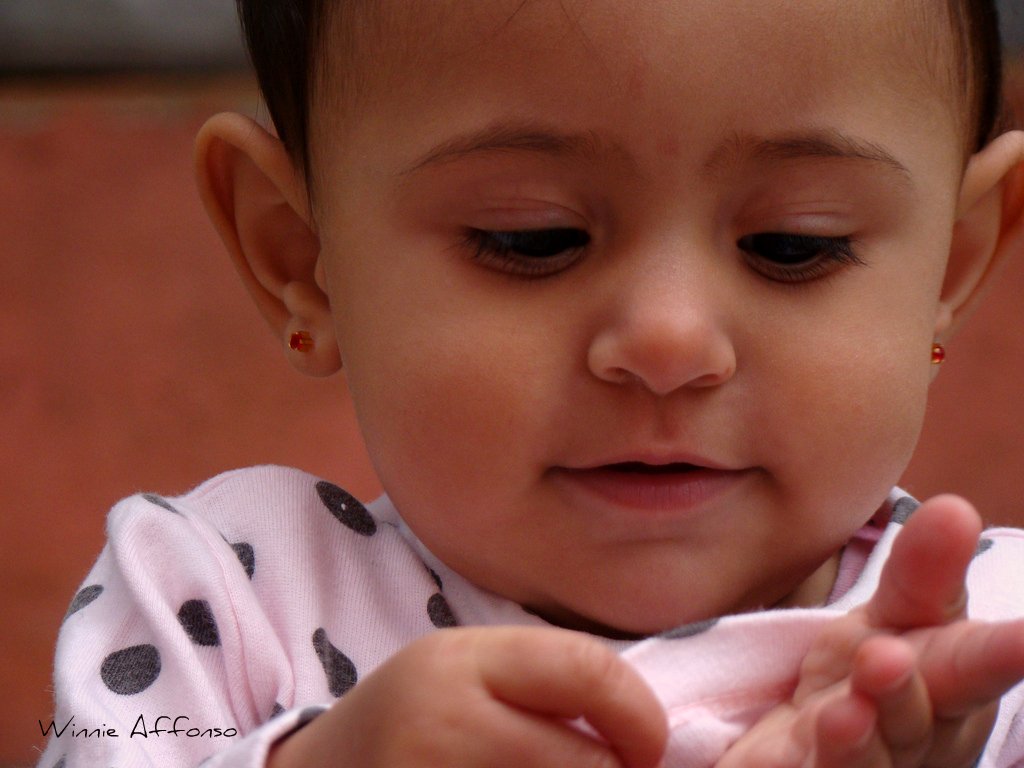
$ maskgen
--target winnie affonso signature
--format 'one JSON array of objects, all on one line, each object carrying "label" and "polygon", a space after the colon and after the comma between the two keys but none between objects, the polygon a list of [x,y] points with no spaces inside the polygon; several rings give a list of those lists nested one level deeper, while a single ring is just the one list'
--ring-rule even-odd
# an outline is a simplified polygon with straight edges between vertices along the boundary
[{"label": "winnie affonso signature", "polygon": [[146,714],[139,714],[129,731],[107,723],[86,725],[78,723],[74,715],[62,721],[50,720],[48,726],[41,720],[37,721],[44,738],[52,734],[54,738],[93,739],[122,738],[122,731],[127,738],[230,738],[239,735],[235,727],[204,726],[195,726],[187,715],[158,715],[147,723]]}]

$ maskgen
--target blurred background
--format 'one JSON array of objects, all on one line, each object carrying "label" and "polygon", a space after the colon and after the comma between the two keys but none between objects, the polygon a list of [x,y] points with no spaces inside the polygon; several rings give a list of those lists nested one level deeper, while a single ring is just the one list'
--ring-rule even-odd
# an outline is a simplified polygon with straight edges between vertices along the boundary
[{"label": "blurred background", "polygon": [[[37,721],[51,714],[50,668],[56,632],[67,605],[102,545],[104,517],[112,502],[139,489],[176,494],[225,469],[259,463],[295,465],[344,485],[364,499],[379,491],[360,442],[341,379],[312,380],[294,375],[242,289],[199,205],[191,174],[192,139],[205,117],[224,108],[257,115],[259,101],[240,44],[232,0],[0,0],[0,435],[0,460],[5,467],[0,488],[0,576],[4,616],[0,640],[0,766],[33,765],[42,739]],[[991,523],[1024,524],[1024,344],[1019,309],[1024,280],[1024,254],[1004,275],[967,331],[950,345],[949,358],[936,384],[921,447],[903,482],[919,496],[954,490],[975,500]],[[1002,0],[1006,39],[1011,50],[1009,99],[1024,116],[1024,86],[1018,52],[1024,47],[1024,0]]]}]

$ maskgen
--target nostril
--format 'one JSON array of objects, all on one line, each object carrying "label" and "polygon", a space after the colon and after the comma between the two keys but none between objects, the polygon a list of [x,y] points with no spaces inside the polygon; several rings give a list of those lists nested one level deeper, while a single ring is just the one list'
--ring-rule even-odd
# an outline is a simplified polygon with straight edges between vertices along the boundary
[{"label": "nostril", "polygon": [[608,370],[602,378],[612,383],[620,385],[638,383],[643,383],[639,376],[625,368],[616,367]]},{"label": "nostril", "polygon": [[684,317],[671,322],[640,322],[636,317],[609,324],[592,339],[587,354],[587,365],[591,373],[600,380],[619,385],[640,384],[655,395],[664,396],[682,388],[706,388],[721,385],[733,376],[736,365],[736,353],[730,336],[721,325],[702,317],[685,322]]},{"label": "nostril", "polygon": [[688,386],[695,388],[704,388],[717,386],[732,378],[735,372],[735,366],[731,365],[718,372],[704,374],[688,382]]}]

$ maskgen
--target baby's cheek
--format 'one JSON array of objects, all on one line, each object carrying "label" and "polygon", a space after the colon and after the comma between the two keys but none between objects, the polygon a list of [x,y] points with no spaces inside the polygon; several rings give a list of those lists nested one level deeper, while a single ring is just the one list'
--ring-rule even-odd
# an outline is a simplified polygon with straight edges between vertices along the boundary
[{"label": "baby's cheek", "polygon": [[522,391],[522,385],[502,379],[496,380],[487,366],[474,359],[458,355],[456,350],[448,349],[391,372],[387,391],[369,391],[362,405],[366,442],[385,488],[394,496],[403,487],[428,503],[470,495],[479,485],[493,490],[501,486],[501,472],[509,471],[530,444],[516,393]]},{"label": "baby's cheek", "polygon": [[760,425],[766,443],[764,456],[770,465],[774,462],[782,479],[803,490],[801,494],[812,504],[847,496],[853,502],[864,493],[876,499],[898,481],[912,454],[923,422],[928,386],[928,364],[908,365],[906,352],[886,349],[880,344],[865,352],[839,350],[807,370],[812,372],[777,385],[788,394],[777,398],[770,415],[773,423]]}]

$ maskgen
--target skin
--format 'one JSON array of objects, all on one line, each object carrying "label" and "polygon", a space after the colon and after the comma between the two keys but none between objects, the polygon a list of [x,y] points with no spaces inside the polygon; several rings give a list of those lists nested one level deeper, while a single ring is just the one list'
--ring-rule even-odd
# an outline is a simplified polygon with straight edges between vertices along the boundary
[{"label": "skin", "polygon": [[[504,25],[517,4],[493,3],[489,14],[453,6],[445,34],[387,68],[357,120],[338,119],[345,140],[331,141],[331,98],[314,126],[319,285],[329,299],[333,329],[368,449],[384,487],[429,549],[462,575],[565,626],[648,633],[702,618],[781,602],[814,603],[827,597],[829,578],[797,591],[873,513],[908,461],[918,436],[931,372],[928,352],[948,313],[940,293],[955,207],[960,144],[946,106],[920,78],[882,90],[903,40],[895,37],[873,58],[878,24],[835,2],[780,7],[757,28],[740,22],[746,3],[695,3],[687,23],[662,8],[640,15],[617,4],[587,2],[568,17],[557,3],[529,4]],[[695,510],[629,509],[586,493],[567,471],[628,460],[661,463],[680,460],[735,470],[731,483]],[[750,268],[735,245],[740,236],[766,231],[853,237],[866,264],[805,283],[781,284]],[[572,226],[592,233],[593,243],[576,263],[543,279],[527,280],[472,258],[466,228],[517,230]],[[523,150],[469,152],[424,164],[435,148],[470,132],[511,124],[597,138],[605,149],[583,155]],[[908,169],[904,174],[880,162],[758,153],[746,144],[838,131],[884,147]],[[808,34],[834,6],[850,41],[838,55],[825,34]],[[762,60],[797,39],[804,55],[749,77],[751,56]],[[715,72],[716,90],[707,94],[707,71]]]},{"label": "skin", "polygon": [[981,526],[979,515],[965,500],[943,495],[926,502],[909,521],[881,575],[879,588],[869,603],[832,623],[816,640],[804,661],[793,699],[771,711],[730,749],[717,768],[753,765],[776,768],[804,766],[973,766],[987,739],[1001,695],[1024,676],[1024,621],[994,624],[967,621],[965,575],[976,548]]},{"label": "skin", "polygon": [[[631,4],[608,0],[521,3],[496,0],[484,3],[382,3],[389,57],[363,72],[364,89],[348,103],[330,89],[341,75],[330,70],[313,118],[313,178],[308,188],[276,139],[236,115],[214,118],[198,139],[199,176],[207,206],[254,297],[283,343],[300,328],[314,336],[312,351],[288,353],[299,371],[326,376],[343,365],[371,457],[384,487],[422,542],[460,574],[568,629],[627,637],[759,606],[819,604],[829,595],[841,546],[873,514],[906,465],[919,434],[930,379],[929,346],[952,335],[997,262],[1020,246],[1022,136],[1008,133],[964,164],[958,118],[903,32],[913,20],[902,4],[726,0]],[[440,634],[407,648],[274,754],[280,765],[346,765],[340,745],[363,733],[360,765],[499,765],[508,745],[538,742],[540,755],[588,754],[577,765],[655,765],[665,738],[659,709],[641,681],[592,639],[574,632],[489,628]],[[940,610],[907,627],[896,619],[913,600],[893,577],[879,592],[900,610],[866,608],[829,635],[793,699],[737,744],[736,764],[768,744],[790,744],[802,764],[927,764],[934,719],[945,715],[929,697],[954,646],[975,644],[973,629],[947,645],[919,641],[922,633],[947,638],[962,616]],[[478,252],[470,233],[554,229],[584,232],[587,245],[538,258]],[[985,741],[993,700],[1024,672],[1018,643],[985,695],[955,702],[966,754]],[[775,263],[748,236],[777,233],[846,243],[843,259],[812,256],[796,269]],[[428,740],[396,739],[374,715],[386,705],[449,727],[408,729]],[[962,568],[896,557],[893,566],[963,587]],[[698,474],[607,471],[620,462],[700,465]],[[898,743],[896,725],[911,716],[925,723],[911,747]],[[595,742],[564,724],[584,715],[605,739]],[[494,676],[506,664],[523,671],[521,681]],[[613,726],[624,715],[638,727],[627,732]],[[567,668],[593,684],[573,684]]]}]

